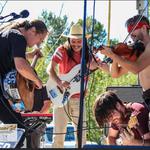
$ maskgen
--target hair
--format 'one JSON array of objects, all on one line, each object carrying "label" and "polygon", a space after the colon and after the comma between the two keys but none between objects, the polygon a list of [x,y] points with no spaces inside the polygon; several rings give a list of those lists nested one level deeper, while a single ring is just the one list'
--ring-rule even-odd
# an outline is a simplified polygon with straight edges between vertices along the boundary
[{"label": "hair", "polygon": [[26,20],[21,23],[17,23],[12,26],[11,29],[18,29],[23,27],[25,30],[29,30],[30,28],[35,27],[37,33],[42,34],[48,32],[48,30],[44,22],[40,20],[34,19],[36,20],[32,20],[31,22]]},{"label": "hair", "polygon": [[[63,46],[67,49],[67,54],[71,60],[72,59],[75,63],[76,62],[73,56],[74,54],[74,52],[70,44],[70,38],[68,38],[68,39]],[[90,62],[89,61],[89,48],[87,43],[87,39],[86,38],[86,42],[85,49],[86,49],[85,56],[86,63]],[[82,53],[82,48],[81,51],[80,53]]]},{"label": "hair", "polygon": [[105,123],[107,123],[109,115],[114,111],[112,110],[117,110],[116,105],[117,103],[121,103],[119,104],[123,105],[122,101],[121,101],[115,93],[116,92],[110,91],[106,91],[108,92],[105,92],[97,97],[96,100],[95,104],[94,105],[94,114],[96,121],[100,127],[103,127]]},{"label": "hair", "polygon": [[148,24],[149,26],[149,21],[147,17],[140,15],[136,15],[130,18],[126,21],[125,26],[128,27],[129,25],[133,25],[137,23],[137,21],[141,20],[140,21],[140,22],[144,22]]}]

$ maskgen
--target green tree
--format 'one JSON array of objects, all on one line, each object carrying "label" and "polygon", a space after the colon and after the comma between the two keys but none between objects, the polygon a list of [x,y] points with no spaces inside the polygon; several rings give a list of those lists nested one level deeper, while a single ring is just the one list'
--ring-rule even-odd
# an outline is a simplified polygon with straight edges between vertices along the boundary
[{"label": "green tree", "polygon": [[55,50],[60,44],[64,43],[65,39],[61,35],[66,32],[68,24],[67,23],[68,19],[66,15],[62,16],[64,17],[59,17],[54,14],[54,13],[43,10],[39,19],[42,19],[45,23],[49,29],[51,33],[50,34],[47,39],[47,41],[42,45],[44,45],[42,49],[44,56],[39,63],[38,63],[36,68],[38,73],[40,77],[43,81],[44,82],[46,82],[48,78],[48,76],[46,72],[46,69],[50,61],[51,57]]}]

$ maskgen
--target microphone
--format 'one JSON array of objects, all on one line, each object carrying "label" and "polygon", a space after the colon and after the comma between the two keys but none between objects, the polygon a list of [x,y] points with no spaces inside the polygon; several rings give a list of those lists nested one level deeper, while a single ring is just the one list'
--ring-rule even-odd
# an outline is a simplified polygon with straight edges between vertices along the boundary
[{"label": "microphone", "polygon": [[[23,10],[23,11],[21,11],[19,15],[15,13],[11,13],[11,16],[13,16],[14,17],[8,20],[7,20],[7,22],[13,21],[13,20],[19,19],[19,18],[27,18],[29,16],[29,11],[28,10]],[[12,15],[13,14],[13,15]]]},{"label": "microphone", "polygon": [[28,10],[24,10],[20,12],[20,18],[27,18],[29,15],[29,11]]}]

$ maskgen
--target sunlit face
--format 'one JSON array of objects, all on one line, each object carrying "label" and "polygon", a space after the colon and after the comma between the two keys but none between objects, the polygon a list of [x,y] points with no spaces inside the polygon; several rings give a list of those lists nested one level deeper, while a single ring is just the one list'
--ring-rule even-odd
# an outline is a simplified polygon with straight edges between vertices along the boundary
[{"label": "sunlit face", "polygon": [[82,48],[82,39],[76,39],[70,38],[70,44],[73,50],[76,52],[80,51]]},{"label": "sunlit face", "polygon": [[[125,113],[124,109],[125,111],[124,107],[120,106],[116,108],[118,109],[116,110],[117,109],[113,110],[113,112],[109,115],[108,120],[109,123],[114,124],[119,127],[122,126],[123,122],[124,124],[125,118]],[[119,103],[118,105],[120,105]]]},{"label": "sunlit face", "polygon": [[35,45],[39,45],[43,42],[47,35],[47,32],[43,33],[36,33],[36,31],[32,30],[28,32],[27,36],[26,40],[27,38],[27,43],[28,47],[33,47]]},{"label": "sunlit face", "polygon": [[118,125],[122,123],[123,123],[124,116],[123,112],[116,110],[115,110],[109,115],[108,120],[108,121],[114,124]]},{"label": "sunlit face", "polygon": [[141,30],[139,29],[137,29],[133,31],[130,36],[131,36],[131,37],[134,42],[138,40],[141,40],[141,42],[143,38],[142,37]]}]

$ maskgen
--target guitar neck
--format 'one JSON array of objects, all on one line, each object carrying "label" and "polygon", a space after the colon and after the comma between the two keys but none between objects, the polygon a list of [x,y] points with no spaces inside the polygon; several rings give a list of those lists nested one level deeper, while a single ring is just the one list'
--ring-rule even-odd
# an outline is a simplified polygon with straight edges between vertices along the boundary
[{"label": "guitar neck", "polygon": [[35,68],[37,61],[39,57],[38,53],[37,55],[35,55],[32,61],[31,66],[33,68]]}]

